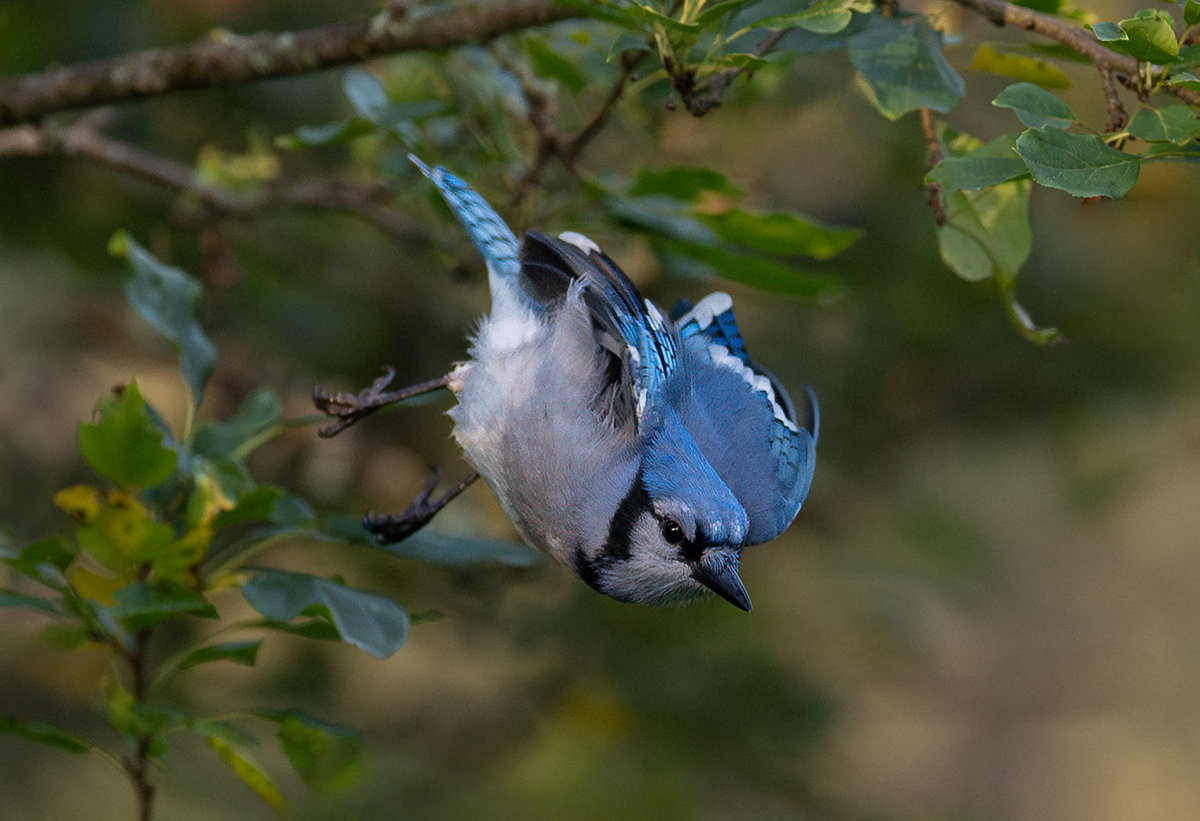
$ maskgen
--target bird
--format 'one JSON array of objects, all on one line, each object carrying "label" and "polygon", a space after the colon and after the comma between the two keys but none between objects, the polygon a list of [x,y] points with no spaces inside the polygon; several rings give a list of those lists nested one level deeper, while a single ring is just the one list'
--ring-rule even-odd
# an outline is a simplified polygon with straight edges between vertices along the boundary
[{"label": "bird", "polygon": [[469,357],[443,378],[457,402],[448,412],[465,459],[485,480],[524,541],[574,572],[591,588],[616,600],[653,606],[683,603],[715,593],[743,611],[753,609],[738,569],[744,548],[776,538],[792,523],[811,487],[819,428],[819,408],[812,389],[804,386],[795,405],[780,381],[749,358],[728,293],[716,292],[667,316],[642,295],[617,264],[583,233],[526,231],[520,239],[477,192],[441,165],[431,168],[412,154],[409,159],[437,188],[485,260],[492,307],[470,338]]}]

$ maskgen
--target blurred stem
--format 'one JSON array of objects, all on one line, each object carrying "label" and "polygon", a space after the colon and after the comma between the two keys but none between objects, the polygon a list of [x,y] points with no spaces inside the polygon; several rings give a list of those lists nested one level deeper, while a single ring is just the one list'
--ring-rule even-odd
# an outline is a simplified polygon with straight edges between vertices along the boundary
[{"label": "blurred stem", "polygon": [[[138,733],[132,753],[125,763],[125,769],[133,784],[137,798],[139,821],[151,821],[153,815],[155,788],[149,777],[149,766],[155,730],[145,730]],[[149,679],[147,663],[147,654],[151,632],[150,628],[144,628],[136,634],[132,648],[125,657],[129,670],[134,700],[139,707],[145,705],[149,691]]]}]

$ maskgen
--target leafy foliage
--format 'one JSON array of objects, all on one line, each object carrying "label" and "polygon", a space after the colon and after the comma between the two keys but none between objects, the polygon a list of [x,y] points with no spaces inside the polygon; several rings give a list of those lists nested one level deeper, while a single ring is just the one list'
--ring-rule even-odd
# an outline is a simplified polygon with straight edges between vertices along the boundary
[{"label": "leafy foliage", "polygon": [[[109,649],[117,672],[103,684],[103,710],[112,729],[138,754],[126,759],[125,768],[144,796],[148,761],[163,755],[165,735],[182,729],[197,733],[248,787],[282,815],[288,811],[283,796],[248,749],[258,742],[253,735],[218,717],[189,715],[159,703],[162,684],[186,670],[219,661],[254,667],[263,638],[226,638],[226,633],[276,631],[319,640],[339,640],[383,659],[402,647],[411,626],[406,609],[387,597],[310,574],[247,566],[250,561],[275,544],[299,537],[333,539],[344,533],[366,543],[361,525],[349,528],[343,520],[322,521],[304,501],[275,486],[256,484],[245,464],[246,456],[278,434],[319,419],[281,420],[279,402],[269,391],[257,390],[226,421],[187,419],[187,430],[177,437],[143,396],[135,378],[100,399],[93,421],[79,426],[79,449],[86,462],[107,484],[76,485],[57,492],[53,502],[76,522],[72,539],[50,536],[19,549],[0,546],[0,560],[29,586],[25,589],[0,589],[0,607],[27,609],[59,622],[61,633]],[[163,264],[123,233],[109,247],[130,262],[126,291],[132,308],[176,345],[193,412],[200,403],[216,351],[198,322],[204,288],[186,272]],[[275,725],[278,744],[306,783],[320,791],[345,789],[358,777],[361,744],[357,733],[296,712],[258,711],[253,717]],[[44,723],[0,715],[0,731],[76,753],[98,749],[92,742]],[[430,536],[413,556],[456,565],[518,556],[482,540],[470,551]],[[182,620],[194,621],[196,638],[180,651],[160,661],[146,652],[158,628]],[[202,629],[204,622],[222,622],[223,593],[234,586],[265,617]],[[368,83],[349,83],[363,108],[377,107]]]}]

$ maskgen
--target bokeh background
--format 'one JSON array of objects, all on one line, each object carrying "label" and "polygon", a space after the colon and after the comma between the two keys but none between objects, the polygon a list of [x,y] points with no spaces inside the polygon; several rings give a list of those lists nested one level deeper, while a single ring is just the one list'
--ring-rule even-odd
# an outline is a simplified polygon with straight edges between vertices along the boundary
[{"label": "bokeh background", "polygon": [[[587,170],[630,178],[642,167],[710,166],[745,188],[751,207],[798,210],[829,223],[864,228],[865,238],[821,270],[841,283],[838,295],[814,301],[666,275],[638,238],[607,223],[589,224],[572,179],[553,167],[515,221],[591,233],[659,304],[730,290],[752,355],[789,385],[813,384],[823,411],[817,474],[809,500],[785,536],[748,552],[741,566],[756,609],[748,616],[717,600],[660,612],[606,601],[558,567],[436,569],[357,546],[298,544],[276,549],[271,564],[335,574],[442,618],[416,625],[406,647],[382,663],[352,648],[269,637],[255,669],[212,664],[194,671],[169,697],[197,711],[300,705],[318,717],[363,729],[367,743],[361,783],[345,795],[310,796],[266,737],[257,753],[303,818],[956,819],[975,821],[1164,821],[1200,817],[1200,379],[1200,174],[1194,166],[1150,165],[1122,202],[1083,202],[1040,187],[1032,198],[1034,248],[1017,293],[1036,321],[1061,328],[1071,344],[1041,350],[1018,337],[989,286],[958,281],[941,263],[923,188],[925,142],[915,116],[888,123],[856,92],[845,54],[832,51],[762,72],[703,120],[663,109],[661,85],[627,99],[582,159]],[[289,209],[220,225],[220,254],[191,229],[172,195],[83,159],[0,157],[0,525],[14,544],[71,528],[50,500],[57,488],[90,478],[75,449],[75,432],[102,393],[133,376],[168,419],[182,419],[184,397],[171,352],[123,303],[121,265],[104,253],[106,238],[124,227],[155,253],[209,280],[208,324],[221,356],[204,413],[223,417],[257,386],[278,391],[290,415],[305,415],[312,384],[358,390],[390,363],[403,381],[433,378],[466,353],[465,333],[487,305],[486,284],[466,245],[396,170],[397,208],[411,208],[418,242],[404,243],[349,215]],[[0,71],[8,74],[193,39],[218,26],[241,32],[298,28],[371,12],[371,3],[304,0],[5,0],[0,5]],[[301,494],[324,512],[398,509],[414,496],[432,463],[461,476],[442,402],[374,417],[329,442],[305,428],[262,449],[251,464],[257,476]],[[232,153],[347,114],[337,71],[222,90],[182,93],[116,108],[110,133],[190,165],[207,145]],[[94,688],[107,668],[101,653],[48,647],[36,618],[0,610],[0,710],[104,739]],[[0,819],[132,818],[130,787],[106,763],[0,736]],[[178,738],[159,773],[162,819],[270,818],[273,814],[199,742]],[[966,36],[948,55],[967,80],[968,96],[949,121],[985,139],[1017,125],[988,103],[1008,81],[966,68],[979,39],[1023,39],[948,8],[942,24]],[[479,484],[434,521],[443,532],[513,538],[489,491]],[[372,146],[285,155],[284,174],[367,173]],[[486,53],[376,61],[368,67],[395,87],[441,60],[453,77],[488,68]],[[1105,106],[1093,69],[1081,66],[1064,96],[1084,118],[1102,124]],[[1103,2],[1088,6],[1109,21],[1131,16],[1138,4]],[[578,117],[597,103],[602,87],[579,96]],[[230,615],[246,607],[232,592],[218,603]],[[476,182],[486,194],[501,193],[499,175]]]}]

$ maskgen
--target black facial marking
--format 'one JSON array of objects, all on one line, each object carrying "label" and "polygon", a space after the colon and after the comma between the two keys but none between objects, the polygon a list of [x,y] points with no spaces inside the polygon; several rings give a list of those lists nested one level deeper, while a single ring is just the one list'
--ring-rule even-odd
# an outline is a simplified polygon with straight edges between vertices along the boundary
[{"label": "black facial marking", "polygon": [[614,559],[628,560],[631,556],[633,527],[641,513],[651,509],[651,501],[644,484],[642,471],[639,469],[626,495],[622,500],[611,520],[608,538],[604,547],[604,554]]}]

